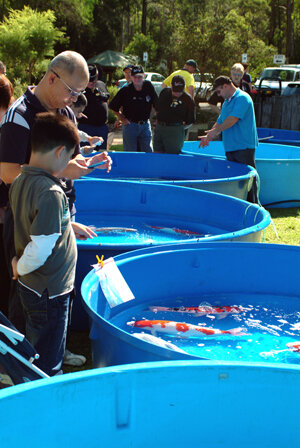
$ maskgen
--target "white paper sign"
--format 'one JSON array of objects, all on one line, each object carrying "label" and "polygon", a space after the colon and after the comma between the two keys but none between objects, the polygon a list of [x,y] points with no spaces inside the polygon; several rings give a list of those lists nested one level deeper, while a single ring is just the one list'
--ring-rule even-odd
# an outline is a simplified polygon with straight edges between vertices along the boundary
[{"label": "white paper sign", "polygon": [[132,292],[124,278],[117,266],[113,258],[109,258],[103,262],[103,268],[98,264],[93,266],[97,275],[99,279],[100,285],[104,295],[111,309],[112,308],[123,303],[134,299],[134,296]]},{"label": "white paper sign", "polygon": [[274,55],[273,59],[273,63],[276,64],[284,64],[285,62],[285,55],[279,54],[278,55]]},{"label": "white paper sign", "polygon": [[242,55],[242,63],[247,63],[247,54],[245,53],[243,54]]}]

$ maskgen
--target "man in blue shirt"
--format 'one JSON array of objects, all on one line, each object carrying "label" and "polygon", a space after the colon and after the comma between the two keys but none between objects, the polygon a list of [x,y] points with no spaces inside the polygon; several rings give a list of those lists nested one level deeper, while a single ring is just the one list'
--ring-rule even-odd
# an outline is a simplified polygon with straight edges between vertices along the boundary
[{"label": "man in blue shirt", "polygon": [[[212,129],[206,132],[206,136],[201,138],[200,146],[204,147],[208,146],[210,141],[214,140],[216,136],[222,132],[223,142],[227,160],[233,161],[249,165],[255,168],[255,149],[258,145],[258,141],[253,102],[248,94],[235,87],[230,78],[226,76],[220,76],[215,80],[213,88],[219,96],[224,98],[224,102],[219,116],[216,123],[213,125]],[[253,185],[248,194],[247,201],[257,203],[257,190],[256,181],[254,180]]]}]

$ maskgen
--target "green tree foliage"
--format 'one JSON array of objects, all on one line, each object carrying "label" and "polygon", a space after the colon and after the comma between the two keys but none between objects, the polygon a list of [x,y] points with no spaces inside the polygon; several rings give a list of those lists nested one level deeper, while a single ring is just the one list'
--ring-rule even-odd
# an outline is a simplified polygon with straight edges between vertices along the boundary
[{"label": "green tree foliage", "polygon": [[46,64],[54,55],[54,47],[55,43],[62,40],[64,36],[63,32],[54,27],[55,17],[52,11],[37,12],[26,6],[21,10],[10,10],[9,14],[0,25],[0,57],[7,65],[9,76],[12,80],[19,79],[23,82],[31,82],[33,76],[38,78],[45,69]]},{"label": "green tree foliage", "polygon": [[145,35],[141,33],[137,33],[134,37],[130,43],[126,48],[124,52],[127,54],[137,55],[139,57],[140,61],[140,63],[143,59],[143,53],[147,51],[150,62],[151,64],[151,61],[156,61],[156,58],[157,46],[153,39],[149,36],[145,36]]},{"label": "green tree foliage", "polygon": [[[38,12],[46,12],[51,9],[56,17],[55,25],[58,29],[65,30],[69,40],[67,47],[60,39],[56,41],[55,52],[61,51],[67,48],[78,51],[88,58],[108,49],[136,53],[141,59],[143,51],[148,51],[149,55],[148,67],[163,72],[161,60],[168,62],[165,74],[183,65],[188,58],[196,59],[202,72],[210,72],[214,74],[227,73],[233,63],[240,61],[243,53],[247,53],[251,75],[257,75],[262,68],[273,63],[273,55],[279,53],[288,56],[287,63],[300,63],[300,0],[81,0],[29,0],[25,4]],[[2,16],[8,17],[8,7],[14,9],[22,9],[25,2],[21,0],[2,0]],[[13,50],[22,45],[20,34]],[[19,48],[11,58],[18,61]]]}]

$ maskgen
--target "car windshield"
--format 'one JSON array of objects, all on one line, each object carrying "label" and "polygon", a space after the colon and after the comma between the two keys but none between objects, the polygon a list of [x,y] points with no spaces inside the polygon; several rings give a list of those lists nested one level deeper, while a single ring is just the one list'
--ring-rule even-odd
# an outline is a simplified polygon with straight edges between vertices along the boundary
[{"label": "car windshield", "polygon": [[265,69],[261,74],[260,79],[263,78],[267,78],[276,79],[280,78],[282,82],[283,81],[293,81],[295,72],[293,70],[275,69]]}]

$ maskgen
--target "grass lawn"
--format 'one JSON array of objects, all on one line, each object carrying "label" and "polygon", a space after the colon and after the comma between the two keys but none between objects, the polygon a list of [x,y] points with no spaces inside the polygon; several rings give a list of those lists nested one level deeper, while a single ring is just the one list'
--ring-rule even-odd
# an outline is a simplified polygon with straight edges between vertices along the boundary
[{"label": "grass lawn", "polygon": [[[267,243],[283,244],[296,245],[300,245],[300,208],[287,208],[285,209],[269,209],[279,237],[278,239],[271,224],[264,233],[263,241]],[[81,368],[75,367],[76,368],[64,366],[64,373],[73,372],[92,368],[92,363],[89,336],[87,332],[79,332],[73,331],[68,342],[68,347],[72,352],[85,355],[87,358],[87,364]]]}]

